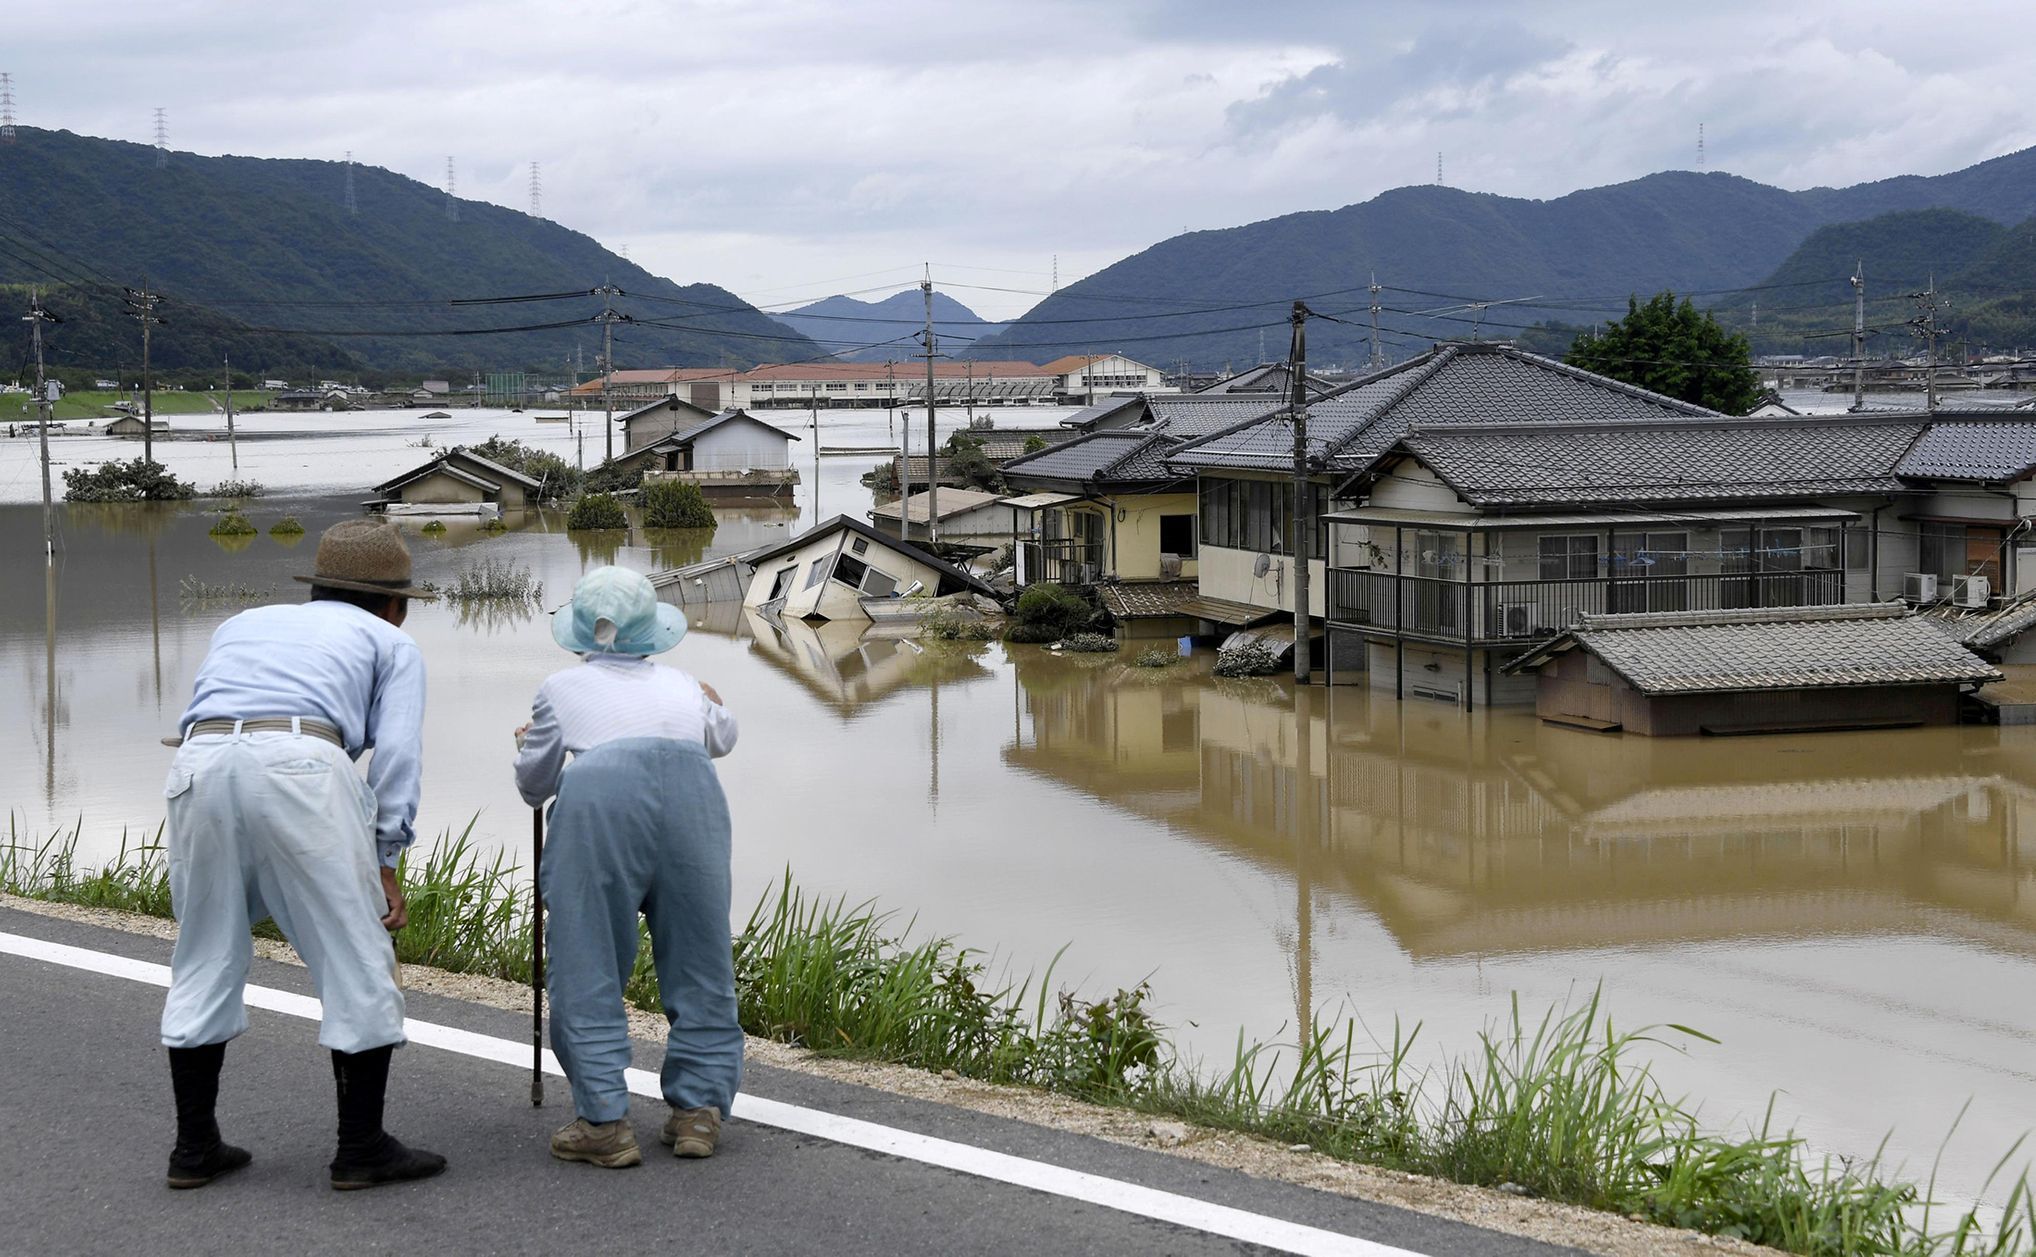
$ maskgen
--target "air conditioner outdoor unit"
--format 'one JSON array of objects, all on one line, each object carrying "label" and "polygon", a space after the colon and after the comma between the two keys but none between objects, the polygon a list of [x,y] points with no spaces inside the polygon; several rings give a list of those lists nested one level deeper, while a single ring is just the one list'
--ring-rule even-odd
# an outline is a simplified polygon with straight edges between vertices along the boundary
[{"label": "air conditioner outdoor unit", "polygon": [[1921,604],[1935,601],[1937,597],[1937,578],[1934,574],[1924,573],[1909,573],[1904,575],[1903,600],[1912,603]]},{"label": "air conditioner outdoor unit", "polygon": [[1984,608],[1990,600],[1990,583],[1988,578],[1982,574],[1955,578],[1953,588],[1953,602],[1961,608]]},{"label": "air conditioner outdoor unit", "polygon": [[1508,637],[1532,636],[1538,626],[1537,605],[1532,602],[1512,602],[1498,604],[1500,635]]}]

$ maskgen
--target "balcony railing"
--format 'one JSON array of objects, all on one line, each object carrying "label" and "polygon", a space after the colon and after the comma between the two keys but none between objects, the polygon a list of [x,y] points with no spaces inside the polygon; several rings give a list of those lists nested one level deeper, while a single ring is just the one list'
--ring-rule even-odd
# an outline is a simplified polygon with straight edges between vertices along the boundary
[{"label": "balcony railing", "polygon": [[1104,547],[1100,541],[1064,540],[1035,540],[1020,542],[1024,557],[1024,578],[1027,583],[1050,581],[1066,585],[1090,585],[1099,579],[1103,569]]},{"label": "balcony railing", "polygon": [[1844,601],[1844,575],[1841,570],[1821,568],[1787,572],[1464,583],[1447,579],[1341,569],[1328,571],[1328,620],[1388,630],[1402,635],[1454,641],[1491,642],[1529,641],[1548,637],[1576,623],[1582,614],[1709,610],[1829,605]]}]

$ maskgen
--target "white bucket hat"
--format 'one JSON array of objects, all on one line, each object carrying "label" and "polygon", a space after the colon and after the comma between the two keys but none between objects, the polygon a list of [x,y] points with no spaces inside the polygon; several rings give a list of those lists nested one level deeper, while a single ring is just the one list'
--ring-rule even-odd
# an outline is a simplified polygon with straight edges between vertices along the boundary
[{"label": "white bucket hat", "polygon": [[641,574],[613,566],[603,566],[585,574],[577,583],[571,603],[552,614],[552,633],[562,647],[579,654],[606,653],[647,657],[673,648],[686,634],[689,625],[682,610],[659,601],[650,580]]}]

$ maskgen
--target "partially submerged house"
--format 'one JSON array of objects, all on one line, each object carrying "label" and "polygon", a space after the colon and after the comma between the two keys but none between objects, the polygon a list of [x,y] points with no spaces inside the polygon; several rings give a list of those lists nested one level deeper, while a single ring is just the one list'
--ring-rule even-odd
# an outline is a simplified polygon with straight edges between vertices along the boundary
[{"label": "partially submerged house", "polygon": [[941,543],[996,547],[1009,543],[1015,532],[1012,512],[1004,506],[1006,495],[967,488],[941,488],[936,496],[922,491],[874,508],[868,513],[877,530],[896,537],[901,514],[905,521],[906,538],[915,541],[928,541],[934,531],[930,524],[937,522],[938,539]]},{"label": "partially submerged house", "polygon": [[110,420],[101,431],[107,436],[138,439],[150,433],[157,436],[165,435],[171,430],[168,421],[160,419],[149,421],[140,416],[129,414]]},{"label": "partially submerged house", "polygon": [[696,484],[709,494],[756,495],[800,482],[791,460],[790,443],[803,439],[738,409],[701,416],[693,415],[698,408],[676,398],[666,398],[623,417],[628,426],[628,449],[608,465],[635,470],[640,477],[682,480]]},{"label": "partially submerged house", "polygon": [[837,516],[796,537],[744,557],[754,570],[743,605],[774,615],[798,619],[869,620],[861,605],[864,599],[901,597],[921,592],[935,597],[964,591],[994,596],[994,591],[983,581],[911,544],[845,516]]},{"label": "partially submerged house", "polygon": [[1952,724],[1958,720],[1960,694],[2004,675],[1899,602],[1833,606],[1583,615],[1578,624],[1504,665],[1509,673],[1537,675],[1536,712],[1544,721],[1657,736],[1785,732]]},{"label": "partially submerged house", "polygon": [[504,509],[521,509],[538,505],[546,488],[536,479],[455,446],[426,463],[378,485],[368,508],[393,513],[497,514]]}]

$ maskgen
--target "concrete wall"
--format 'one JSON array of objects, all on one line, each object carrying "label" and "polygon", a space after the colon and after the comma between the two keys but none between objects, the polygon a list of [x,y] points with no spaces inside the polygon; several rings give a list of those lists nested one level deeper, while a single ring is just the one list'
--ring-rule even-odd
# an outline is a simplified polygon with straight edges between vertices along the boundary
[{"label": "concrete wall", "polygon": [[[1197,560],[1200,592],[1205,596],[1291,612],[1293,608],[1293,566],[1287,555],[1273,555],[1273,564],[1281,573],[1276,577],[1271,567],[1264,577],[1254,576],[1253,570],[1258,553],[1204,545]],[[1326,564],[1321,560],[1311,560],[1310,615],[1324,616],[1326,577]]]},{"label": "concrete wall", "polygon": [[1499,669],[1510,653],[1406,642],[1403,657],[1393,642],[1374,639],[1367,644],[1368,687],[1391,696],[1398,688],[1409,698],[1437,698],[1462,704],[1467,696],[1475,707],[1528,705],[1535,702],[1536,678],[1504,675]]}]

